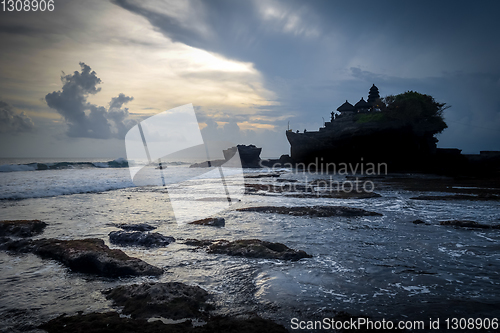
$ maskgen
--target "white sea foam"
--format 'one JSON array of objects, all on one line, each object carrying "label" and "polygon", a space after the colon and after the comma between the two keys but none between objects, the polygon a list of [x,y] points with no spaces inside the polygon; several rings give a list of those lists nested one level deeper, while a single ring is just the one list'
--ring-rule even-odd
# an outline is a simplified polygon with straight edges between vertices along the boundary
[{"label": "white sea foam", "polygon": [[27,172],[20,172],[0,174],[0,199],[23,199],[30,198],[47,197],[80,193],[92,193],[113,190],[135,186],[128,176],[128,170],[124,168],[118,169],[76,169],[54,170]]}]

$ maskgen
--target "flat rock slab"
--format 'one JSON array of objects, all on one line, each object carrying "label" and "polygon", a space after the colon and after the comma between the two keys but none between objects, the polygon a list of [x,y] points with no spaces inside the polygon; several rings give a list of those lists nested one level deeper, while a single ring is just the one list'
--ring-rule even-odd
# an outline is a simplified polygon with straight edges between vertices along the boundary
[{"label": "flat rock slab", "polygon": [[225,225],[225,219],[220,217],[215,217],[217,218],[208,218],[195,221],[189,223],[189,224],[200,225],[209,226],[224,227]]},{"label": "flat rock slab", "polygon": [[279,173],[276,173],[272,174],[255,174],[257,175],[246,174],[245,173],[244,178],[254,179],[259,178],[275,178],[280,177],[280,175]]},{"label": "flat rock slab", "polygon": [[119,231],[114,231],[109,233],[110,243],[118,245],[132,246],[155,247],[163,247],[168,245],[173,242],[175,242],[175,238],[169,236],[165,236],[159,233],[146,233],[138,231],[133,232]]},{"label": "flat rock slab", "polygon": [[143,223],[139,223],[141,224],[120,224],[114,225],[117,227],[122,229],[126,231],[140,231],[144,232],[149,231],[156,229],[156,227]]},{"label": "flat rock slab", "polygon": [[[297,180],[287,180],[283,179],[277,181],[283,183],[278,185],[271,183],[246,183],[245,188],[246,194],[266,195],[268,193],[280,193],[288,197],[303,198],[325,198],[348,199],[365,199],[382,197],[379,193],[364,191],[357,191],[351,188],[351,191],[333,190],[335,187],[330,187],[325,183],[322,188],[322,183],[312,182],[308,185],[300,185],[294,184]],[[318,189],[314,190],[317,185]]]},{"label": "flat rock slab", "polygon": [[4,221],[0,221],[0,237],[30,237],[35,236],[41,234],[47,225],[45,222],[38,220],[6,220]]},{"label": "flat rock slab", "polygon": [[187,239],[183,244],[200,247],[207,247],[206,252],[216,254],[224,254],[232,256],[240,256],[250,258],[277,259],[295,261],[304,258],[311,258],[312,256],[301,250],[294,250],[281,243],[276,243],[254,239],[230,241],[224,240],[205,240]]},{"label": "flat rock slab", "polygon": [[157,276],[162,274],[163,270],[147,263],[137,258],[130,257],[122,251],[118,249],[110,249],[101,239],[89,238],[90,239],[68,240],[49,239],[9,241],[3,243],[0,247],[5,250],[24,253],[29,252],[33,253],[43,258],[53,259],[58,261],[76,272],[89,273],[109,277],[132,276]]},{"label": "flat rock slab", "polygon": [[206,324],[202,326],[193,327],[190,321],[174,324],[164,324],[160,321],[149,322],[144,319],[133,319],[124,317],[115,312],[109,312],[105,313],[98,313],[80,314],[73,316],[60,316],[38,327],[50,333],[109,333],[113,332],[128,333],[163,333],[167,332],[172,333],[211,333],[215,332],[234,333],[254,333],[258,332],[275,333],[288,333],[285,327],[275,323],[270,320],[257,317],[242,319],[218,316],[208,319]]},{"label": "flat rock slab", "polygon": [[382,214],[375,212],[367,211],[363,209],[357,208],[338,206],[301,206],[287,207],[265,206],[259,207],[250,207],[237,209],[237,211],[245,211],[269,213],[285,214],[295,216],[327,217],[336,216],[348,217],[367,216],[382,216]]},{"label": "flat rock slab", "polygon": [[103,292],[107,299],[113,300],[115,304],[124,307],[122,312],[130,315],[134,318],[138,318],[145,319],[157,316],[171,319],[194,318],[207,317],[203,312],[211,308],[211,306],[205,303],[209,295],[204,289],[196,286],[191,286],[178,282],[169,282],[165,283],[148,283],[120,286]]},{"label": "flat rock slab", "polygon": [[444,225],[451,226],[468,228],[481,229],[500,229],[500,225],[488,225],[479,223],[474,221],[464,220],[450,220],[448,221],[442,221],[441,220],[440,225]]},{"label": "flat rock slab", "polygon": [[288,197],[301,198],[322,198],[343,199],[365,199],[378,198],[382,196],[378,193],[372,192],[318,192],[316,193],[297,193],[285,194],[284,196]]}]

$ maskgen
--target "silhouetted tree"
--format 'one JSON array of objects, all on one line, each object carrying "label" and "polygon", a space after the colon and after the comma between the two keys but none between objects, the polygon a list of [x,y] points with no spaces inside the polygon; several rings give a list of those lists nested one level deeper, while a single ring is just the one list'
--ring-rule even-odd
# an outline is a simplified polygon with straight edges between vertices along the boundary
[{"label": "silhouetted tree", "polygon": [[443,111],[450,107],[443,103],[436,102],[432,96],[427,95],[412,91],[409,91],[401,94],[388,96],[382,99],[386,107],[381,109],[383,109],[387,118],[392,119],[400,120],[419,128],[430,130],[435,133],[441,133],[447,126],[443,117]]}]

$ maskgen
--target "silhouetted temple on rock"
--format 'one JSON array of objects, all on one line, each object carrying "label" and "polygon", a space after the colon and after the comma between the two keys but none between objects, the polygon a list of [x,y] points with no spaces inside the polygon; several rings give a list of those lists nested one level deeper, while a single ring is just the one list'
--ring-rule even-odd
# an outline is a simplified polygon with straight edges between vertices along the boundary
[{"label": "silhouetted temple on rock", "polygon": [[[460,149],[438,149],[435,135],[447,127],[440,113],[428,114],[424,112],[415,116],[413,108],[415,104],[405,107],[398,104],[390,106],[380,99],[379,89],[373,84],[369,91],[367,101],[362,97],[354,106],[348,100],[337,108],[338,113],[331,111],[331,121],[327,122],[317,131],[294,132],[288,129],[286,135],[291,147],[291,159],[296,163],[318,164],[333,163],[386,163],[391,172],[407,171],[428,172],[451,174],[492,172],[496,173],[500,172],[500,152],[492,152],[475,155],[462,155]],[[400,95],[387,97],[393,102],[398,96],[409,98],[428,98],[433,102],[432,107],[437,107],[435,112],[443,110],[444,103],[437,103],[429,96],[410,91]]]}]

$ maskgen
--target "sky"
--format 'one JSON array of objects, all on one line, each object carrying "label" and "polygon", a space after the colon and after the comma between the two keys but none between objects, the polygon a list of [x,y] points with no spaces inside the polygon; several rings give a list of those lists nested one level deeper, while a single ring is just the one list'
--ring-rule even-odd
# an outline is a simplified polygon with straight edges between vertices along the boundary
[{"label": "sky", "polygon": [[375,83],[382,97],[411,90],[430,95],[451,107],[444,114],[448,127],[439,137],[438,147],[462,149],[463,153],[478,153],[482,150],[500,150],[500,51],[498,17],[500,1],[303,1],[255,0],[239,1],[79,0],[54,0],[54,11],[18,12],[0,11],[0,157],[79,158],[126,157],[124,136],[132,126],[153,115],[189,103],[193,104],[201,131],[205,140],[225,140],[239,144],[253,144],[264,148],[260,157],[276,157],[289,153],[290,147],[285,136],[286,129],[316,131],[347,98],[353,105],[362,97],[367,98],[369,88]]}]

